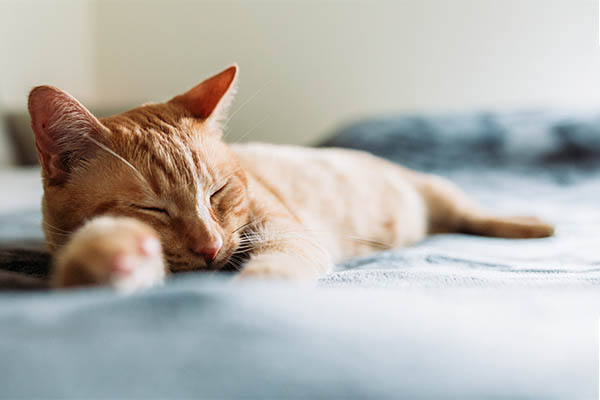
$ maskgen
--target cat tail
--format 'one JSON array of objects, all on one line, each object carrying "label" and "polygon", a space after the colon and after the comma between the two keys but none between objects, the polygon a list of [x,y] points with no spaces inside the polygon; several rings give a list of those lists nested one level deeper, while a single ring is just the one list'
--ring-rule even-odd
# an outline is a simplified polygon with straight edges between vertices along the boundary
[{"label": "cat tail", "polygon": [[554,232],[553,225],[532,216],[499,216],[486,212],[455,185],[444,179],[436,176],[424,175],[419,179],[418,186],[426,203],[429,219],[429,233],[444,233],[454,232],[485,236],[508,238],[540,238],[552,236]]},{"label": "cat tail", "polygon": [[554,226],[532,216],[505,216],[483,215],[464,215],[461,227],[459,227],[458,232],[486,236],[509,238],[540,238],[552,236],[554,232]]}]

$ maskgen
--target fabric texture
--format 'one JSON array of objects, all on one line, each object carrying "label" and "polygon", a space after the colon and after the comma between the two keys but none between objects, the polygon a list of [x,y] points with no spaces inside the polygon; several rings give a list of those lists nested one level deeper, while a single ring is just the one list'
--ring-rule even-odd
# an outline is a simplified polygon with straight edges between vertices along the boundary
[{"label": "fabric texture", "polygon": [[[597,334],[600,275],[598,243],[600,236],[600,119],[597,115],[539,111],[507,114],[480,113],[442,116],[396,116],[359,122],[339,131],[321,145],[363,149],[407,166],[449,177],[488,208],[504,214],[534,214],[557,224],[554,238],[529,240],[486,238],[456,234],[432,236],[412,248],[391,250],[340,264],[336,271],[321,279],[315,288],[272,282],[230,283],[227,277],[208,277],[198,273],[174,277],[163,286],[125,298],[103,289],[56,293],[6,292],[0,296],[0,360],[0,386],[5,397],[114,397],[323,398],[591,398],[597,396]],[[0,214],[0,269],[5,271],[5,287],[17,288],[14,277],[23,272],[38,280],[19,283],[19,288],[39,288],[48,272],[50,259],[43,250],[38,210]]]}]

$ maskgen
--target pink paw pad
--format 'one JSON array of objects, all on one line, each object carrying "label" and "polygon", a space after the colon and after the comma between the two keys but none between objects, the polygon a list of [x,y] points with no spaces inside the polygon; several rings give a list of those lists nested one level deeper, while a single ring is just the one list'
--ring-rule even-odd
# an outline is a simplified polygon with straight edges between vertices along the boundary
[{"label": "pink paw pad", "polygon": [[121,252],[112,257],[109,263],[111,272],[121,275],[129,275],[133,273],[135,269],[144,264],[148,257],[149,258],[157,256],[161,253],[161,245],[158,239],[152,236],[145,236],[138,241],[137,248],[134,253]]},{"label": "pink paw pad", "polygon": [[109,264],[111,272],[116,273],[122,275],[128,275],[132,273],[135,268],[136,264],[134,257],[132,257],[122,253],[115,255],[111,260]]}]

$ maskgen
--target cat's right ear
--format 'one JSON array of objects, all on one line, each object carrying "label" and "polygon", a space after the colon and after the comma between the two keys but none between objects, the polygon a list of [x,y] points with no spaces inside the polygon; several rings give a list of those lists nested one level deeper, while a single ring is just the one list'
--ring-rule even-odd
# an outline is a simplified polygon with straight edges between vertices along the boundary
[{"label": "cat's right ear", "polygon": [[91,143],[87,138],[91,135],[102,132],[103,127],[99,120],[93,116],[90,112],[73,97],[57,88],[49,86],[40,86],[33,89],[30,93],[28,103],[29,112],[31,117],[31,125],[35,135],[35,143],[40,163],[45,175],[55,182],[60,183],[66,180],[73,163],[90,147]]}]

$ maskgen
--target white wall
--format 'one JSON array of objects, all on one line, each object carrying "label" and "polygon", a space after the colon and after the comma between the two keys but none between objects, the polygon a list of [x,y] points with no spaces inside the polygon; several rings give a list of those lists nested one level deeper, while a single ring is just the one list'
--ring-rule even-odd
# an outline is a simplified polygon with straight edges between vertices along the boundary
[{"label": "white wall", "polygon": [[51,83],[57,86],[67,88],[74,93],[91,102],[95,102],[95,39],[93,34],[91,21],[93,17],[91,13],[92,0],[0,0],[0,102],[10,109],[19,109],[25,107],[26,97],[29,90],[37,84]]},{"label": "white wall", "polygon": [[412,0],[388,2],[378,1],[210,1],[158,0],[17,1],[0,0],[0,21],[9,24],[0,28],[2,53],[12,55],[3,61],[0,91],[9,107],[22,107],[27,89],[37,83],[52,83],[71,92],[92,107],[128,107],[145,101],[165,99],[182,91],[235,60],[241,67],[240,87],[234,109],[258,93],[231,121],[229,138],[235,140],[260,123],[245,139],[307,143],[344,122],[366,115],[410,111],[440,111],[477,108],[506,108],[543,106],[600,107],[600,47],[598,43],[598,12],[596,0]]}]

